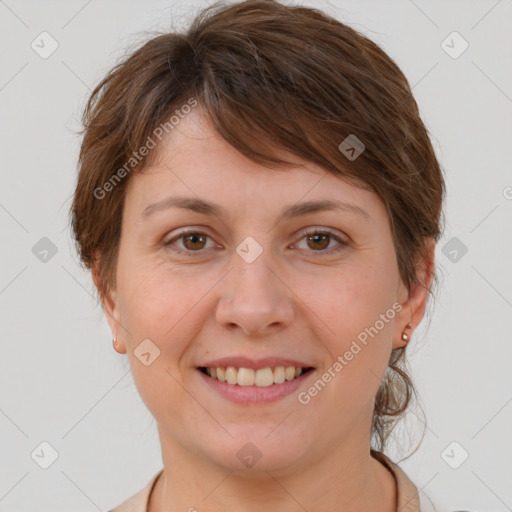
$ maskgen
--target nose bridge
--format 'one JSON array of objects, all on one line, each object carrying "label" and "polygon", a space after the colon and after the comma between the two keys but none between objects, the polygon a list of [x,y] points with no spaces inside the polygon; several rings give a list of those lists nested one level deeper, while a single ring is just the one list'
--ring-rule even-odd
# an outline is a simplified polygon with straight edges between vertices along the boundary
[{"label": "nose bridge", "polygon": [[293,318],[293,309],[286,286],[276,275],[276,265],[272,257],[271,249],[265,248],[252,237],[247,237],[237,247],[233,255],[232,268],[223,287],[217,311],[217,321],[225,325],[236,324],[248,334],[262,331],[271,325],[280,324],[287,324]]},{"label": "nose bridge", "polygon": [[234,290],[238,300],[242,299],[246,299],[252,302],[256,300],[262,300],[269,308],[273,302],[279,299],[280,290],[276,279],[275,272],[271,268],[276,266],[273,261],[271,249],[263,246],[252,237],[248,237],[236,247],[236,253],[233,258],[234,272],[233,278],[234,284]]}]

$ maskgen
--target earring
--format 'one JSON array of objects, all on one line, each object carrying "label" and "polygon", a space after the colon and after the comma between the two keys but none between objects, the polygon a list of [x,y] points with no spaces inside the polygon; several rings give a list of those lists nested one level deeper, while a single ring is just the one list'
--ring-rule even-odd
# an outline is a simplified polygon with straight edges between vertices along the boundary
[{"label": "earring", "polygon": [[405,333],[405,329],[410,329],[412,328],[412,324],[410,323],[408,323],[402,334],[402,339],[407,342],[409,342],[409,336]]}]

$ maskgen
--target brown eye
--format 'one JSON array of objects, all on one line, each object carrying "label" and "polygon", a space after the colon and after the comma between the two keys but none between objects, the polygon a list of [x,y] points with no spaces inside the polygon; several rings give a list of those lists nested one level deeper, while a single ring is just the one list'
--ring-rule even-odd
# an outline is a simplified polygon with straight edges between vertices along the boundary
[{"label": "brown eye", "polygon": [[331,235],[324,233],[316,233],[318,234],[309,235],[306,237],[308,241],[308,247],[315,249],[324,249],[328,246]]},{"label": "brown eye", "polygon": [[[316,231],[311,231],[303,233],[302,240],[306,239],[307,248],[305,249],[309,252],[314,252],[324,254],[331,254],[336,253],[346,248],[349,244],[330,231],[318,230]],[[338,242],[338,245],[328,249],[328,248],[332,241]]]},{"label": "brown eye", "polygon": [[[204,252],[203,249],[207,249],[206,245],[207,241],[210,237],[204,233],[190,230],[182,232],[163,244],[163,246],[175,252],[187,255],[193,255],[194,252],[199,253]],[[176,243],[177,242],[181,242],[181,246]]]},{"label": "brown eye", "polygon": [[205,243],[205,240],[207,237],[200,233],[189,233],[180,237],[184,240],[184,246],[188,249],[193,250],[202,249]]}]

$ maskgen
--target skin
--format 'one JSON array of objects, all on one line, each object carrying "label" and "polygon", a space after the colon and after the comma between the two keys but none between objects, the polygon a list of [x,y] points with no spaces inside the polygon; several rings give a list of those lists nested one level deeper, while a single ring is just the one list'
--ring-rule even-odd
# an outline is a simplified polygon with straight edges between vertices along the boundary
[{"label": "skin", "polygon": [[[297,167],[280,171],[261,166],[240,155],[211,129],[197,107],[158,146],[155,160],[140,174],[131,175],[126,192],[115,286],[103,306],[113,334],[118,338],[117,351],[127,354],[136,387],[157,423],[165,467],[149,500],[149,512],[184,510],[218,511],[235,510],[326,511],[396,510],[395,480],[383,465],[369,455],[373,402],[392,350],[405,344],[400,335],[410,321],[415,328],[423,317],[427,298],[426,287],[418,286],[409,293],[400,278],[386,208],[376,194],[358,188],[312,164],[297,160]],[[230,402],[208,387],[195,367],[208,360],[235,355],[257,358],[269,356],[287,357],[307,362],[316,369],[298,391],[306,391],[366,327],[372,326],[397,301],[403,307],[307,406],[298,402],[296,392],[273,403],[241,405]],[[337,198],[360,206],[372,217],[370,221],[340,210],[325,211],[276,222],[281,209],[301,201]],[[221,218],[174,208],[162,210],[143,218],[140,214],[148,204],[177,194],[222,204],[229,213]],[[249,235],[261,245],[263,253],[251,264],[240,257],[234,249]],[[147,367],[133,353],[141,341],[148,338],[159,348],[160,356]],[[251,469],[243,466],[236,454],[248,441],[254,444],[263,456]],[[328,229],[350,245],[343,246],[334,238],[309,242],[304,231]],[[165,243],[189,226],[208,236],[202,242],[182,236],[166,248]],[[429,287],[432,275],[434,242],[418,276]],[[98,286],[97,267],[92,272]]]}]

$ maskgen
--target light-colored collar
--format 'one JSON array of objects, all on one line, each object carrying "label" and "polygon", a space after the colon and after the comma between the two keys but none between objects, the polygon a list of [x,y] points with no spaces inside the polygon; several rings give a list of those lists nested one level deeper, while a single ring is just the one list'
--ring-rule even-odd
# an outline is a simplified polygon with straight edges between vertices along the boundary
[{"label": "light-colored collar", "polygon": [[145,487],[118,506],[107,512],[147,512],[148,503],[151,492],[157,480],[164,470],[163,467],[149,482]]},{"label": "light-colored collar", "polygon": [[372,456],[386,466],[394,476],[396,482],[397,494],[397,512],[420,512],[420,502],[418,492],[416,487],[403,470],[396,464],[391,461],[386,455],[381,452],[372,451]]}]

